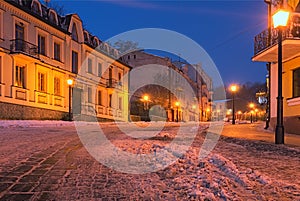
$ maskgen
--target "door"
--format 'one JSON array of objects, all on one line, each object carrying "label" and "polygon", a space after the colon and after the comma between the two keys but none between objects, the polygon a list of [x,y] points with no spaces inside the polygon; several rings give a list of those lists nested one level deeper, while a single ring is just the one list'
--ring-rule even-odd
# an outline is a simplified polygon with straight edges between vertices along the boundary
[{"label": "door", "polygon": [[24,40],[24,27],[22,25],[16,24],[15,27],[15,40],[16,38],[15,45],[15,49],[18,51],[24,51],[25,47]]}]

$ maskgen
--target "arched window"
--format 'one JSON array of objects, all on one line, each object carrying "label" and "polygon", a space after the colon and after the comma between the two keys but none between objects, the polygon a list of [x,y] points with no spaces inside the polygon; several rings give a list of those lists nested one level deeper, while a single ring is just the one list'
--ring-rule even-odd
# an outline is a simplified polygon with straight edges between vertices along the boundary
[{"label": "arched window", "polygon": [[37,14],[40,15],[41,15],[41,9],[40,5],[37,1],[33,1],[31,7],[32,11]]},{"label": "arched window", "polygon": [[78,36],[76,27],[75,23],[73,23],[72,32],[72,39],[76,41],[78,41]]},{"label": "arched window", "polygon": [[49,14],[48,18],[49,16],[49,21],[52,23],[57,24],[57,16],[55,12],[55,11],[50,9],[49,12],[48,16]]}]

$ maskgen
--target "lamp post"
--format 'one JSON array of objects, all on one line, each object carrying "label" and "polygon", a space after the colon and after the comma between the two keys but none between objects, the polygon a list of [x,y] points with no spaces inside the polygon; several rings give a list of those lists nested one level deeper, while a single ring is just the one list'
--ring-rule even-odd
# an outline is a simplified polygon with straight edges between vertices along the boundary
[{"label": "lamp post", "polygon": [[250,116],[251,114],[250,119],[251,124],[253,121],[253,114],[252,116],[253,112],[253,109],[255,105],[253,104],[255,103],[250,103],[249,106],[251,110],[250,114]]},{"label": "lamp post", "polygon": [[175,105],[177,109],[177,115],[176,113],[177,118],[176,116],[176,122],[180,121],[179,120],[179,110],[180,102],[176,101],[178,102],[175,102]]},{"label": "lamp post", "polygon": [[72,108],[71,106],[72,102],[71,98],[72,100],[72,89],[73,81],[72,79],[68,79],[67,82],[67,83],[69,86],[69,113],[68,120],[71,121],[72,121]]},{"label": "lamp post", "polygon": [[148,95],[144,95],[143,97],[144,105],[144,110],[148,110],[149,108],[149,96]]},{"label": "lamp post", "polygon": [[235,122],[235,94],[237,90],[237,85],[232,85],[230,86],[230,90],[232,93],[232,123],[234,126]]},{"label": "lamp post", "polygon": [[272,18],[273,18],[273,20],[274,28],[278,28],[278,87],[277,108],[277,121],[275,133],[275,143],[278,144],[284,144],[284,135],[283,114],[283,106],[282,85],[282,28],[286,26],[289,16],[289,12],[283,11],[284,10],[280,10],[274,14]]}]

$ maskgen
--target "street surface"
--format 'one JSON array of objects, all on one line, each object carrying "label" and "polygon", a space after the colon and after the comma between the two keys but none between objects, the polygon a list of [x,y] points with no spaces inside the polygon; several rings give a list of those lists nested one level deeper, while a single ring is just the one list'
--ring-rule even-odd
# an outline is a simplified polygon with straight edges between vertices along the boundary
[{"label": "street surface", "polygon": [[[300,200],[300,147],[298,143],[300,136],[288,135],[287,139],[288,145],[274,145],[273,140],[273,133],[262,129],[263,124],[225,125],[222,135],[213,151],[206,158],[199,160],[198,156],[200,148],[206,135],[207,124],[199,126],[198,134],[189,150],[175,162],[164,169],[155,172],[142,174],[129,174],[118,172],[103,165],[97,161],[90,155],[82,144],[77,134],[73,122],[32,122],[28,121],[7,123],[0,121],[0,201],[15,200],[55,200],[59,201],[64,200]],[[115,146],[133,153],[141,148],[145,151],[151,152],[152,145],[163,146],[173,140],[179,127],[175,124],[170,124],[163,129],[163,135],[159,135],[147,140],[135,139],[121,136],[120,131],[113,123],[104,123],[100,126],[104,128],[107,137]]]}]

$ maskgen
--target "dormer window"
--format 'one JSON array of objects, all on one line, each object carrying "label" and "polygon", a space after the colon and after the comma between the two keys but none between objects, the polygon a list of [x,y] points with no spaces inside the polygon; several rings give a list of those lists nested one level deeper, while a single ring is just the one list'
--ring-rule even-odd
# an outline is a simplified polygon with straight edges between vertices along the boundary
[{"label": "dormer window", "polygon": [[90,39],[89,41],[89,36],[87,32],[85,30],[84,35],[84,41],[88,43],[89,43]]},{"label": "dormer window", "polygon": [[72,38],[73,40],[78,42],[78,36],[76,26],[74,22],[72,29]]},{"label": "dormer window", "polygon": [[41,4],[40,6],[39,2],[36,1],[32,1],[32,3],[31,8],[33,12],[39,15],[41,15]]},{"label": "dormer window", "polygon": [[48,16],[49,14],[48,18],[49,16],[49,21],[52,23],[57,24],[57,20],[58,22],[57,17],[57,16],[54,10],[50,9],[49,12]]},{"label": "dormer window", "polygon": [[93,44],[96,48],[99,44],[99,41],[97,37],[94,37],[93,42]]}]

